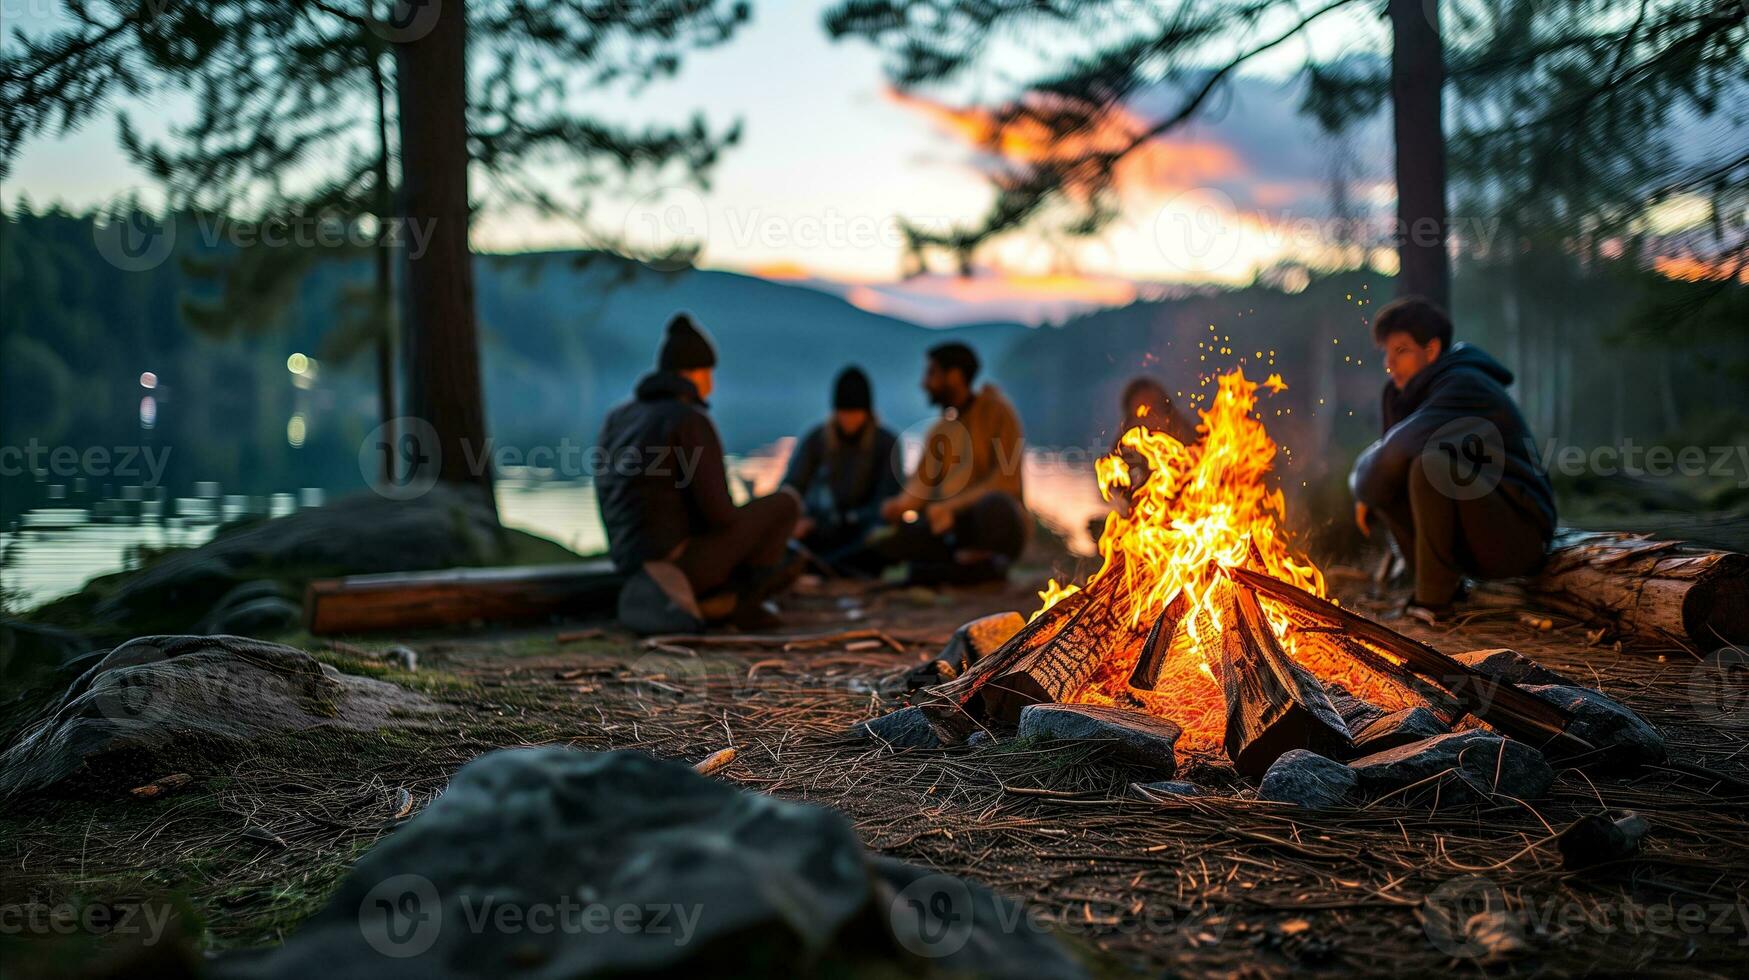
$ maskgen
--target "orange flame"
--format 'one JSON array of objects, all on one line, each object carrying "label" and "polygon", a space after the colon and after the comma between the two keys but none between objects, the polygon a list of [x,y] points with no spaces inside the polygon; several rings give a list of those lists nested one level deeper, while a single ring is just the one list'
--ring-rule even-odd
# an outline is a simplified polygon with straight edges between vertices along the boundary
[{"label": "orange flame", "polygon": [[[1096,472],[1104,498],[1127,493],[1131,507],[1108,517],[1099,542],[1103,565],[1088,580],[1090,585],[1108,575],[1120,575],[1119,611],[1133,634],[1110,645],[1128,654],[1108,657],[1073,700],[1105,704],[1134,702],[1181,725],[1186,748],[1208,748],[1218,744],[1225,725],[1225,700],[1218,680],[1220,640],[1230,581],[1221,570],[1243,565],[1324,597],[1324,576],[1313,563],[1292,553],[1284,535],[1285,499],[1269,480],[1277,448],[1257,414],[1258,385],[1236,370],[1218,378],[1218,393],[1200,416],[1200,441],[1187,445],[1167,434],[1138,425],[1124,433],[1118,451],[1097,461]],[[1264,609],[1284,651],[1326,682],[1335,681],[1384,708],[1411,704],[1408,693],[1363,669],[1325,642],[1303,642],[1286,617],[1265,601]],[[1189,607],[1156,689],[1150,693],[1127,686],[1139,649],[1137,640],[1181,592]],[[1046,610],[1079,590],[1053,581],[1040,596]],[[1286,388],[1277,374],[1265,382],[1273,391]]]}]

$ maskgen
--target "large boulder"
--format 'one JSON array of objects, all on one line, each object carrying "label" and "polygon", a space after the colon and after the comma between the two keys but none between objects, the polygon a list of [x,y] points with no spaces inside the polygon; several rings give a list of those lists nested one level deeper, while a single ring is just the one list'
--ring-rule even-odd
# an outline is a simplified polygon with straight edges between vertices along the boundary
[{"label": "large boulder", "polygon": [[961,879],[865,855],[848,820],[834,810],[772,799],[700,776],[685,765],[626,751],[603,753],[550,747],[498,751],[466,765],[436,802],[361,858],[328,904],[279,949],[222,958],[214,964],[217,976],[279,980],[366,978],[386,975],[515,977],[893,975],[1080,976],[1078,965],[1011,903]]},{"label": "large boulder", "polygon": [[1348,766],[1304,749],[1293,749],[1276,758],[1262,778],[1257,798],[1269,801],[1290,803],[1309,809],[1326,809],[1342,806],[1350,802],[1358,786],[1358,775]]},{"label": "large boulder", "polygon": [[1496,795],[1529,800],[1546,796],[1553,782],[1553,773],[1540,751],[1528,745],[1477,729],[1433,737],[1361,757],[1349,763],[1359,778],[1361,791],[1371,799],[1417,786],[1417,795],[1432,796],[1436,791],[1442,804],[1474,803]]},{"label": "large boulder", "polygon": [[1115,759],[1155,770],[1161,779],[1170,779],[1176,772],[1175,746],[1182,729],[1172,722],[1144,712],[1087,704],[1037,704],[1024,707],[1017,728],[1019,736],[1104,744]]},{"label": "large boulder", "polygon": [[380,680],[343,674],[292,647],[231,636],[161,636],[136,639],[114,649],[74,680],[53,707],[0,757],[0,799],[33,792],[110,794],[187,767],[189,760],[222,757],[267,736],[327,727],[366,730],[425,723],[438,711],[426,697]]},{"label": "large boulder", "polygon": [[1667,754],[1665,740],[1657,730],[1629,708],[1595,690],[1569,685],[1550,684],[1526,686],[1525,691],[1570,713],[1573,719],[1566,730],[1608,753],[1610,760],[1621,765],[1656,764],[1665,761]]},{"label": "large boulder", "polygon": [[67,662],[86,652],[90,646],[82,638],[72,632],[49,626],[9,619],[0,619],[0,686],[11,689],[57,671]]},{"label": "large boulder", "polygon": [[[240,587],[268,579],[279,588],[262,587],[261,597],[284,589],[294,601],[311,578],[487,565],[558,562],[576,557],[560,546],[502,526],[483,496],[470,489],[440,483],[413,499],[397,500],[364,492],[278,518],[257,520],[226,527],[200,548],[166,554],[140,569],[94,580],[80,593],[49,605],[47,613],[96,633],[190,632],[208,617],[222,613],[221,604]],[[253,616],[270,612],[263,606],[249,612]]]}]

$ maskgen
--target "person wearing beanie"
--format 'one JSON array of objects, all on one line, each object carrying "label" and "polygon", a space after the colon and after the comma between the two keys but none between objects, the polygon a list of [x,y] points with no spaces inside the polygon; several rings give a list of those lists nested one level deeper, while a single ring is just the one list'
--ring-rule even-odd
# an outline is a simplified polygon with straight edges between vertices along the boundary
[{"label": "person wearing beanie", "polygon": [[707,412],[718,354],[707,332],[684,312],[670,319],[659,347],[656,369],[638,382],[632,399],[608,413],[599,440],[601,467],[595,483],[599,508],[615,569],[631,577],[620,597],[621,620],[640,633],[699,628],[711,620],[728,619],[747,629],[773,626],[767,600],[792,582],[800,566],[786,547],[800,513],[800,498],[787,488],[737,507],[730,495],[721,439]]},{"label": "person wearing beanie", "polygon": [[804,511],[795,536],[830,568],[846,572],[873,572],[865,540],[881,524],[880,503],[899,491],[903,464],[895,434],[879,424],[873,410],[872,388],[866,374],[854,365],[839,372],[833,384],[830,417],[799,439],[781,483],[802,497]]},{"label": "person wearing beanie", "polygon": [[912,584],[967,584],[1005,579],[1010,566],[1022,553],[1033,523],[1023,498],[1024,437],[1016,410],[992,383],[973,389],[980,364],[975,352],[963,343],[949,342],[929,350],[922,388],[942,414],[925,435],[918,465],[899,492],[882,503],[881,514],[891,530],[870,543],[889,562],[907,562]]}]

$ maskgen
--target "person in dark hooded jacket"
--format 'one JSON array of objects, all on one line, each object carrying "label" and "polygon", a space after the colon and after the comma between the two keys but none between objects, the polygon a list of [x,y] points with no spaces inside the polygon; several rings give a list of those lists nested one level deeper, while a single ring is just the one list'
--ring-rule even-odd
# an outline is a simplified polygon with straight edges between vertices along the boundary
[{"label": "person in dark hooded jacket", "polygon": [[1373,517],[1383,520],[1414,572],[1415,592],[1407,612],[1423,620],[1442,620],[1462,591],[1462,577],[1499,578],[1532,574],[1540,567],[1557,524],[1553,494],[1525,420],[1507,390],[1514,375],[1485,352],[1469,344],[1452,344],[1452,324],[1444,312],[1424,299],[1409,296],[1384,306],[1373,323],[1374,342],[1384,351],[1389,380],[1382,395],[1383,436],[1360,455],[1349,478],[1359,527],[1370,537]]},{"label": "person in dark hooded jacket", "polygon": [[844,368],[834,380],[831,417],[799,439],[781,483],[801,494],[805,510],[796,532],[801,541],[834,569],[872,571],[879,567],[866,548],[869,533],[882,526],[881,504],[903,488],[899,478],[904,468],[895,434],[881,424],[874,411],[871,385],[864,371],[854,366]]},{"label": "person in dark hooded jacket", "polygon": [[[709,619],[698,599],[731,589],[736,599],[732,612],[743,626],[769,625],[760,605],[794,577],[786,546],[800,514],[800,499],[787,488],[737,507],[730,496],[721,440],[707,413],[717,355],[709,336],[684,312],[671,319],[658,355],[657,370],[638,381],[633,400],[614,409],[606,418],[599,441],[604,466],[596,484],[599,507],[615,569],[634,578],[628,595],[665,597],[686,616],[672,624],[685,629],[687,619]],[[662,617],[642,618],[632,613],[655,632],[665,628]],[[649,604],[621,597],[622,620],[630,607],[641,609]]]}]

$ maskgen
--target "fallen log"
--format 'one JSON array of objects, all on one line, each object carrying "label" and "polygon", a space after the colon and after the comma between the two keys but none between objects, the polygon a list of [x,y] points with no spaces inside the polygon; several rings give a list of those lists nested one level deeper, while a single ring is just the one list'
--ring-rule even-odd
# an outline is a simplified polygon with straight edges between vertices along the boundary
[{"label": "fallen log", "polygon": [[1172,643],[1178,629],[1189,609],[1189,601],[1186,593],[1181,589],[1157,618],[1146,638],[1129,682],[1131,687],[1151,691],[1157,689],[1160,677],[1165,667]]},{"label": "fallen log", "polygon": [[1221,677],[1227,709],[1226,754],[1240,773],[1259,778],[1279,756],[1292,749],[1306,749],[1328,757],[1341,757],[1351,745],[1351,736],[1320,682],[1281,649],[1252,590],[1235,586],[1228,589],[1227,614],[1221,618],[1230,626],[1221,631]]},{"label": "fallen log", "polygon": [[481,621],[510,622],[612,614],[623,579],[606,559],[556,565],[455,569],[410,573],[373,574],[311,581],[306,591],[305,614],[307,627],[314,636],[449,627]]},{"label": "fallen log", "polygon": [[1275,578],[1238,567],[1225,569],[1234,580],[1260,595],[1327,624],[1342,628],[1350,637],[1403,664],[1409,670],[1444,689],[1471,714],[1499,730],[1502,734],[1537,747],[1553,747],[1576,753],[1594,752],[1596,747],[1565,731],[1572,718],[1566,712],[1513,686],[1487,676],[1429,646]]},{"label": "fallen log", "polygon": [[1567,608],[1577,606],[1611,625],[1623,636],[1652,639],[1676,638],[1709,651],[1725,644],[1749,642],[1749,555],[1706,549],[1675,541],[1657,541],[1631,534],[1579,533],[1561,536],[1540,573],[1524,582],[1530,596]]}]

